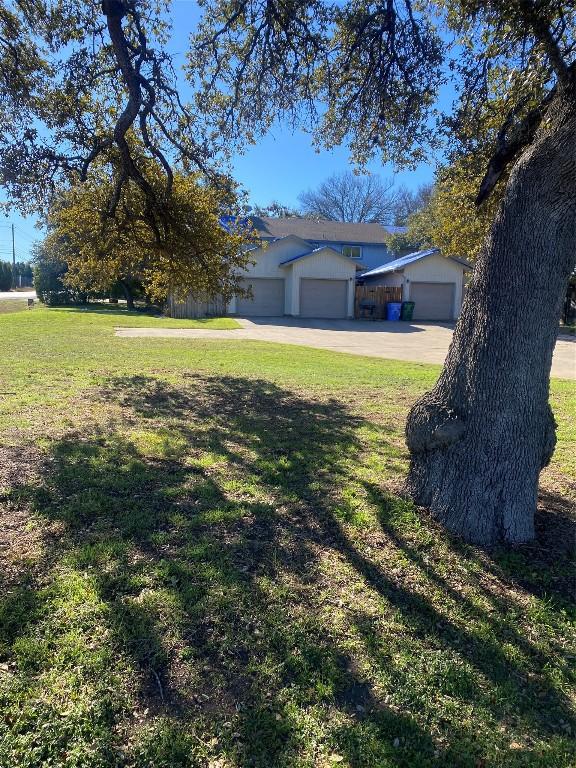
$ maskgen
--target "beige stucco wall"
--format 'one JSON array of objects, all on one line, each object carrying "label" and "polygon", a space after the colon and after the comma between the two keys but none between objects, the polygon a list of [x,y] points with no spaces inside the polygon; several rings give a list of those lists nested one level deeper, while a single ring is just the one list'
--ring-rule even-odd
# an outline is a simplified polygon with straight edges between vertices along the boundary
[{"label": "beige stucco wall", "polygon": [[[243,273],[248,277],[283,278],[285,282],[285,314],[297,316],[300,314],[300,279],[309,278],[348,280],[348,315],[353,318],[354,308],[354,293],[356,270],[356,262],[344,258],[329,248],[322,249],[310,256],[281,267],[282,262],[308,252],[310,246],[298,238],[285,238],[251,254],[255,264]],[[237,299],[233,298],[228,308],[228,312],[235,313]]]}]

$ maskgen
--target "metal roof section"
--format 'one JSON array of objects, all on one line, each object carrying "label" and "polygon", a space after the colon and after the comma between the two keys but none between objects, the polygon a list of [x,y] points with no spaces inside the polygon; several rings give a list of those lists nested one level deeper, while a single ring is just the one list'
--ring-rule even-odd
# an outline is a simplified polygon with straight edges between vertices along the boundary
[{"label": "metal roof section", "polygon": [[[361,278],[380,275],[403,270],[405,266],[435,254],[440,254],[440,248],[430,249],[414,252],[387,263],[362,274]],[[470,270],[474,267],[464,259],[456,257],[446,257],[449,259],[456,262],[465,267],[465,269]]]},{"label": "metal roof section", "polygon": [[363,274],[362,277],[374,276],[401,270],[407,265],[420,260],[434,254],[439,253],[439,248],[435,248],[411,253],[373,269]]}]

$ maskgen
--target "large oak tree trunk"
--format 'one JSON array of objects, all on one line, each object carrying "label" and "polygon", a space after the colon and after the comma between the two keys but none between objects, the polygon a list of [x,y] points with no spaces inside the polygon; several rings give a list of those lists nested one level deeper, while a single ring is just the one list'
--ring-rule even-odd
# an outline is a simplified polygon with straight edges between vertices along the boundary
[{"label": "large oak tree trunk", "polygon": [[416,403],[409,415],[405,433],[412,460],[405,488],[417,504],[427,507],[448,529],[475,543],[489,545],[499,542],[518,543],[533,539],[539,472],[549,461],[555,446],[555,424],[548,402],[550,368],[567,282],[576,261],[576,105],[573,100],[556,98],[532,145],[520,157],[508,182],[504,201],[478,260],[441,376],[434,388]]}]

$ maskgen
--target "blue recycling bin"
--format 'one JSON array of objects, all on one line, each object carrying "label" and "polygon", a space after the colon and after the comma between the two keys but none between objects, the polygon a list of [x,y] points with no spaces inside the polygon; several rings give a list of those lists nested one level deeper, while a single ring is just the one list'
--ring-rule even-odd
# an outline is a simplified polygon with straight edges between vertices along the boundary
[{"label": "blue recycling bin", "polygon": [[386,319],[390,321],[396,321],[400,320],[401,310],[401,302],[388,302],[386,309]]}]

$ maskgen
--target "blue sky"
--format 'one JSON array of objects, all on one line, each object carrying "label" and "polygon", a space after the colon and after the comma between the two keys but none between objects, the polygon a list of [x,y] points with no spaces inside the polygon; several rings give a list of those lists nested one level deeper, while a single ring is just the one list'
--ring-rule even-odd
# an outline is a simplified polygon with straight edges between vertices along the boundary
[{"label": "blue sky", "polygon": [[[249,147],[245,153],[235,157],[233,163],[233,175],[248,192],[252,204],[265,205],[275,199],[282,203],[295,206],[298,202],[298,195],[304,190],[318,186],[328,176],[350,168],[346,147],[317,152],[312,146],[311,137],[303,132],[293,132],[281,122],[255,146]],[[189,34],[196,26],[200,13],[196,0],[173,0],[172,9],[173,36],[169,47],[175,58],[177,68],[184,64]],[[0,218],[0,261],[9,258],[11,243],[10,222],[16,224],[16,253],[19,260],[26,260],[33,239],[40,236],[35,228],[35,218],[23,218],[14,212]],[[384,177],[394,177],[397,183],[414,189],[433,180],[434,164],[432,157],[430,163],[421,165],[413,171],[405,171],[395,174],[392,166],[385,166],[374,160],[366,170]],[[182,76],[181,88],[185,98],[187,87],[186,82]]]},{"label": "blue sky", "polygon": [[[312,146],[311,137],[302,131],[293,132],[281,122],[255,146],[249,147],[245,153],[236,157],[233,166],[234,176],[250,193],[250,199],[253,204],[264,205],[275,199],[289,205],[297,205],[299,194],[309,188],[314,188],[330,175],[350,168],[347,149],[343,147],[330,151],[317,152]],[[178,55],[177,62],[184,63],[184,53],[188,46],[188,36],[197,23],[201,13],[195,0],[173,0],[172,18],[174,30],[170,49]],[[394,176],[397,183],[413,188],[433,180],[433,164],[419,166],[415,171],[404,172],[395,174],[392,166],[384,166],[376,161],[367,166],[370,172],[386,177]],[[187,87],[183,81],[183,91]]]}]

